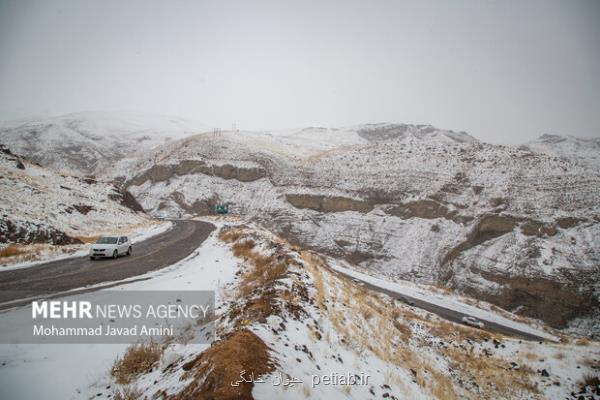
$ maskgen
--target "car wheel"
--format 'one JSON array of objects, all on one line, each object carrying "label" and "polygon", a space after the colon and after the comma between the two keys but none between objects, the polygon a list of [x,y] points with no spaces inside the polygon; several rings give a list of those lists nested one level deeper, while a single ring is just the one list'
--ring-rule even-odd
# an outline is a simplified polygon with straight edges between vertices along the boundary
[{"label": "car wheel", "polygon": [[129,256],[132,254],[132,247],[130,246],[127,251],[126,255]]},{"label": "car wheel", "polygon": [[89,258],[92,262],[93,260],[94,262],[95,258],[94,256],[90,256]]},{"label": "car wheel", "polygon": [[118,258],[118,251],[116,250],[115,249],[113,253],[113,257],[114,259]]}]

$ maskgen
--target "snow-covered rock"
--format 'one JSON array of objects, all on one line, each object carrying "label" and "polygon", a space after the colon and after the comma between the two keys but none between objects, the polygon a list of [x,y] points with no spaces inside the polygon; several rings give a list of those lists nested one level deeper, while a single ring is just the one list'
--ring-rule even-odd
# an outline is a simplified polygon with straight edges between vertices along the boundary
[{"label": "snow-covered rock", "polygon": [[10,244],[29,245],[72,245],[92,240],[102,233],[129,232],[137,228],[148,227],[154,224],[153,219],[144,213],[135,210],[137,203],[131,194],[120,186],[109,182],[58,173],[30,162],[23,158],[14,154],[4,146],[0,146],[0,246],[4,247]]}]

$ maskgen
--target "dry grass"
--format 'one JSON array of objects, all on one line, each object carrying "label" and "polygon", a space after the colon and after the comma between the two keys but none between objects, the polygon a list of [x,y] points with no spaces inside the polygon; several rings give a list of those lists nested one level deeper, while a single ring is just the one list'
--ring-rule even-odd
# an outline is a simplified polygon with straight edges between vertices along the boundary
[{"label": "dry grass", "polygon": [[[340,336],[345,338],[349,346],[361,353],[368,350],[386,362],[406,369],[411,368],[419,371],[428,366],[418,355],[414,353],[408,342],[412,336],[411,326],[404,322],[413,318],[420,321],[420,318],[404,305],[394,305],[386,302],[365,287],[356,284],[350,280],[332,273],[328,270],[324,259],[309,253],[301,253],[312,275],[319,293],[327,293],[322,282],[343,288],[340,292],[341,298],[337,296],[337,291],[330,291],[335,296],[329,300],[331,305],[326,311],[329,319]],[[362,316],[362,320],[346,319],[344,315]]]},{"label": "dry grass", "polygon": [[249,251],[246,258],[251,262],[252,266],[242,275],[239,287],[239,292],[241,296],[247,296],[254,291],[255,288],[265,287],[277,280],[282,278],[287,273],[288,269],[285,260],[277,260],[277,258],[273,256],[266,256],[254,251]]},{"label": "dry grass", "polygon": [[[316,304],[321,310],[325,310],[325,288],[323,280],[323,275],[319,269],[314,269],[312,274],[313,278],[313,282],[314,286],[317,291],[316,296]],[[305,255],[303,252],[302,256],[311,259],[311,255],[307,253]]]},{"label": "dry grass", "polygon": [[6,247],[0,249],[0,258],[4,258],[16,256],[19,255],[24,254],[28,251],[22,246],[14,244],[11,244]]},{"label": "dry grass", "polygon": [[526,364],[521,364],[519,369],[507,369],[507,362],[495,357],[483,357],[479,354],[475,354],[472,349],[466,350],[459,348],[447,348],[443,352],[451,362],[453,369],[461,370],[472,380],[473,380],[482,388],[489,388],[488,383],[493,383],[497,391],[502,397],[517,398],[523,396],[523,392],[532,393],[538,393],[538,388],[530,379],[534,374],[533,370]]},{"label": "dry grass", "polygon": [[213,399],[229,400],[238,399],[252,399],[252,391],[253,385],[252,381],[240,382],[238,386],[232,386],[231,382],[238,381],[241,371],[245,371],[246,376],[253,376],[257,378],[274,370],[275,366],[269,358],[268,347],[260,338],[250,331],[243,329],[235,332],[223,339],[213,343],[210,348],[203,352],[194,360],[182,366],[186,372],[182,379],[192,378],[187,386],[180,392],[167,398],[171,400]]},{"label": "dry grass", "polygon": [[587,338],[581,338],[576,341],[576,345],[585,346],[590,344],[591,342],[591,340]]},{"label": "dry grass", "polygon": [[0,258],[2,265],[8,265],[21,262],[41,260],[43,258],[49,258],[53,256],[72,253],[79,249],[79,245],[53,245],[42,243],[35,243],[26,245],[12,244],[0,249]]},{"label": "dry grass", "polygon": [[370,308],[366,307],[365,307],[361,309],[361,310],[363,317],[366,321],[369,321],[374,315],[373,311]]},{"label": "dry grass", "polygon": [[78,236],[75,238],[86,244],[88,244],[95,243],[101,236],[99,235],[95,235],[97,236]]},{"label": "dry grass", "polygon": [[505,317],[514,321],[525,323],[530,323],[528,319],[522,316],[508,311],[498,306],[493,304],[489,304],[489,309]]},{"label": "dry grass", "polygon": [[572,342],[572,338],[568,336],[563,334],[556,335],[561,339],[559,339],[560,343],[565,344],[569,344]]},{"label": "dry grass", "polygon": [[298,285],[293,285],[291,290],[277,288],[275,282],[284,277],[288,276],[288,266],[297,263],[288,253],[281,251],[282,245],[273,239],[263,240],[249,230],[240,227],[223,229],[220,233],[221,240],[231,244],[232,252],[236,257],[244,259],[244,267],[235,294],[238,299],[244,299],[243,305],[231,311],[230,316],[237,321],[236,325],[240,328],[255,321],[264,322],[268,316],[281,309],[281,304],[293,312],[298,310]]},{"label": "dry grass", "polygon": [[582,378],[582,386],[585,386],[600,387],[600,377],[599,375],[591,374],[585,374]]},{"label": "dry grass", "polygon": [[469,327],[446,321],[437,321],[428,324],[430,333],[434,336],[448,340],[467,339],[477,341],[484,341],[496,338],[491,333],[478,329]]},{"label": "dry grass", "polygon": [[114,392],[113,397],[114,400],[137,400],[142,398],[142,392],[141,392],[136,388],[132,388],[128,386],[126,387],[118,390]]},{"label": "dry grass", "polygon": [[404,341],[408,341],[412,336],[412,332],[411,328],[407,324],[403,323],[398,319],[394,319],[392,322],[393,325],[399,333]]},{"label": "dry grass", "polygon": [[529,352],[526,352],[522,357],[527,360],[530,361],[537,361],[539,360],[539,356],[533,353]]},{"label": "dry grass", "polygon": [[[403,305],[395,306],[384,301],[372,292],[362,286],[356,284],[345,277],[341,277],[329,271],[323,258],[309,252],[302,252],[301,256],[313,278],[317,292],[317,299],[316,304],[322,304],[327,296],[330,306],[321,308],[331,322],[340,337],[345,339],[346,345],[356,350],[359,354],[366,351],[370,351],[386,362],[404,368],[418,368],[423,365],[422,360],[415,354],[407,343],[412,336],[412,330],[408,324],[402,323],[412,316],[418,317]],[[342,289],[328,291],[329,285]],[[346,316],[355,316],[347,319]]]},{"label": "dry grass", "polygon": [[223,228],[219,233],[218,238],[222,241],[226,243],[231,243],[235,242],[242,236],[242,232],[240,229],[234,228]]},{"label": "dry grass", "polygon": [[[398,302],[388,303],[385,299],[345,278],[329,271],[325,259],[304,251],[302,257],[315,282],[317,305],[329,300],[326,308],[320,307],[334,327],[339,337],[343,337],[347,346],[356,350],[359,354],[368,350],[385,362],[403,369],[416,371],[416,383],[431,394],[430,398],[447,399],[462,399],[467,393],[454,383],[454,378],[438,368],[437,357],[445,359],[453,371],[453,376],[465,381],[473,381],[479,385],[480,398],[515,398],[537,395],[539,391],[533,380],[535,373],[524,363],[518,370],[510,370],[505,359],[492,356],[484,356],[468,343],[488,341],[499,338],[488,332],[433,318],[429,318]],[[432,354],[422,353],[417,350],[423,346],[431,346],[427,339],[412,332],[415,324],[426,327],[433,337],[445,339],[446,343],[464,343],[464,348],[454,347],[434,349]],[[341,290],[330,290],[331,286]]]},{"label": "dry grass", "polygon": [[287,264],[293,261],[290,258],[273,254],[267,255],[256,249],[256,242],[250,238],[241,238],[241,232],[230,230],[224,234],[227,240],[238,240],[233,242],[232,249],[233,254],[237,257],[245,259],[250,266],[241,277],[239,288],[239,294],[244,297],[253,292],[256,288],[265,287],[286,275],[288,268]]},{"label": "dry grass", "polygon": [[160,359],[163,349],[159,344],[152,342],[137,344],[128,347],[123,357],[116,360],[113,365],[111,370],[111,374],[119,384],[129,384],[137,375],[150,372],[154,366]]},{"label": "dry grass", "polygon": [[438,372],[434,371],[432,373],[432,385],[431,392],[434,397],[438,399],[451,400],[458,400],[459,398],[455,392],[452,382],[448,377]]},{"label": "dry grass", "polygon": [[[516,398],[538,394],[538,389],[531,381],[533,370],[523,363],[519,369],[511,370],[503,358],[484,356],[469,343],[487,341],[497,337],[487,332],[433,318],[427,318],[429,314],[417,312],[398,302],[392,302],[338,274],[331,272],[327,265],[326,259],[315,253],[303,251],[301,256],[315,288],[314,303],[334,328],[324,332],[324,340],[333,345],[344,345],[360,353],[368,351],[390,365],[415,372],[417,383],[434,398],[445,399],[463,398],[466,393],[455,380],[476,382],[479,387],[481,398]],[[244,230],[230,228],[220,232],[219,237],[224,241],[231,244],[235,256],[244,257],[247,267],[240,276],[239,294],[248,298],[244,309],[237,314],[240,320],[256,321],[259,317],[274,312],[282,304],[298,304],[299,296],[295,289],[278,290],[272,283],[286,275],[295,282],[296,276],[293,271],[288,273],[288,266],[296,262],[288,255],[289,247],[274,243],[266,244]],[[413,329],[424,328],[435,338],[442,338],[447,343],[461,343],[461,347],[449,347],[432,348],[427,352],[421,352],[417,349],[432,346],[429,335],[414,334]],[[452,377],[440,368],[439,358],[443,358],[453,371]],[[242,323],[236,332],[244,330]],[[286,252],[280,252],[281,247],[287,248]]]},{"label": "dry grass", "polygon": [[250,258],[251,255],[252,257],[254,246],[255,248],[256,244],[252,239],[246,239],[246,240],[234,242],[232,249],[233,253],[236,257],[243,258]]}]

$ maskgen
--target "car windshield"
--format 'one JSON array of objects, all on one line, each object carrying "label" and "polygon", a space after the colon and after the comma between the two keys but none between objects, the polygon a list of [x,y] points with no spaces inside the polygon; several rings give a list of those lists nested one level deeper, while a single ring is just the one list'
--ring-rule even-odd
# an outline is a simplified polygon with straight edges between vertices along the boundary
[{"label": "car windshield", "polygon": [[117,237],[102,237],[95,243],[100,244],[116,244],[117,242]]}]

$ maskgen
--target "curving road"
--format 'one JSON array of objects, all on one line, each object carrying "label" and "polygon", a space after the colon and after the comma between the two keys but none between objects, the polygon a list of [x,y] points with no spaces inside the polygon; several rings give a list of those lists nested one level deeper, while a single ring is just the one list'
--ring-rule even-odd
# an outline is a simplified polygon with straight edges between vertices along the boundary
[{"label": "curving road", "polygon": [[[363,286],[371,290],[386,294],[393,298],[406,302],[410,302],[412,306],[417,307],[436,314],[445,319],[457,323],[462,324],[462,318],[469,315],[429,302],[425,301],[395,292],[356,278],[341,271],[331,270],[347,277],[352,280],[356,279],[361,282]],[[540,336],[519,330],[513,327],[504,325],[491,321],[480,318],[476,318],[485,324],[483,330],[491,332],[496,332],[508,336],[516,337],[530,341],[542,341],[547,340]]]},{"label": "curving road", "polygon": [[117,259],[104,259],[92,261],[86,256],[55,261],[28,268],[0,272],[0,308],[4,308],[1,303],[14,302],[15,300],[38,296],[43,293],[49,295],[97,284],[121,280],[139,275],[171,265],[191,254],[210,234],[216,227],[208,222],[188,220],[173,220],[173,228],[165,232],[133,245],[133,254],[128,257],[121,257]]},{"label": "curving road", "polygon": [[[215,229],[214,225],[206,222],[189,220],[174,220],[172,229],[142,242],[134,244],[134,255],[117,259],[89,260],[87,256],[55,261],[29,268],[0,272],[0,309],[12,307],[29,298],[55,294],[74,289],[84,291],[95,290],[86,286],[117,281],[136,276],[171,265],[191,254],[210,234]],[[439,305],[394,292],[367,282],[361,282],[365,287],[404,301],[410,301],[415,306],[436,314],[448,320],[459,323],[465,314]],[[542,341],[542,337],[491,321],[481,320],[485,324],[484,329],[489,331],[522,338],[527,340]],[[351,279],[355,278],[340,271],[333,271]],[[107,286],[119,285],[112,283]]]}]

